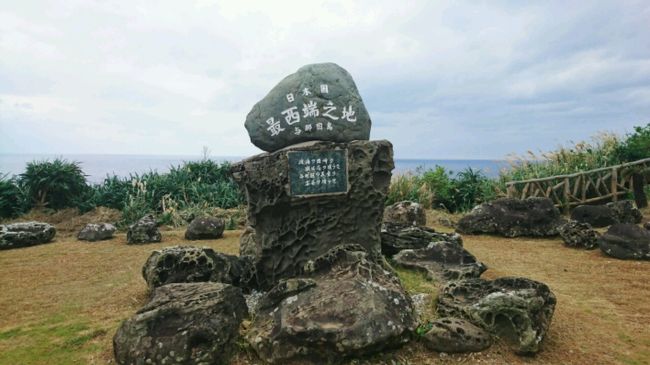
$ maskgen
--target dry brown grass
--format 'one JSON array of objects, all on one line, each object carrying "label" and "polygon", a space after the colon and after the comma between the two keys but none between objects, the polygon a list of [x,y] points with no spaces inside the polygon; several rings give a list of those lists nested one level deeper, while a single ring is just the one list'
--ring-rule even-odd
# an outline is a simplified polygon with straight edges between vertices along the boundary
[{"label": "dry brown grass", "polygon": [[[0,252],[0,364],[99,364],[112,363],[112,337],[120,322],[134,313],[146,300],[146,287],[140,273],[142,265],[152,250],[177,244],[198,244],[183,240],[181,230],[163,231],[164,243],[135,246],[126,245],[124,234],[118,234],[114,240],[96,243],[77,242],[72,236],[60,236],[54,243],[28,248]],[[559,239],[508,239],[486,236],[465,236],[465,247],[490,267],[483,277],[524,276],[547,283],[557,296],[558,303],[544,349],[536,357],[517,357],[501,343],[480,354],[447,356],[428,351],[420,344],[415,342],[399,350],[383,353],[364,360],[352,360],[352,364],[390,363],[407,364],[460,363],[525,364],[650,364],[650,262],[622,261],[605,257],[598,251],[583,251],[565,248]],[[237,254],[239,231],[227,231],[223,239],[197,243],[230,254]],[[251,354],[241,354],[235,360],[236,364],[259,364]],[[449,228],[436,227],[443,232]]]}]

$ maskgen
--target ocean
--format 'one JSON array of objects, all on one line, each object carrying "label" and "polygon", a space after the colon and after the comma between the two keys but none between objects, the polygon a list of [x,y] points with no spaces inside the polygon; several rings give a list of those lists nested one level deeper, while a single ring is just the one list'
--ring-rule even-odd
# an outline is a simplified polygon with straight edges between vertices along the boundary
[{"label": "ocean", "polygon": [[[114,155],[80,154],[47,155],[43,154],[0,154],[0,176],[9,175],[7,176],[17,175],[23,172],[27,163],[36,160],[52,160],[58,157],[71,161],[79,161],[89,183],[99,183],[108,175],[114,175],[125,177],[132,173],[140,173],[152,171],[167,172],[171,166],[181,165],[185,161],[197,161],[203,157],[195,155],[180,156],[166,155]],[[459,172],[469,167],[476,170],[481,170],[487,177],[496,177],[501,169],[508,167],[508,162],[501,160],[453,160],[431,159],[395,159],[395,166],[394,174],[401,174],[416,173],[420,170],[435,168],[438,164],[455,173]],[[246,157],[228,156],[210,156],[210,159],[220,162],[228,161],[233,162],[239,161]]]}]

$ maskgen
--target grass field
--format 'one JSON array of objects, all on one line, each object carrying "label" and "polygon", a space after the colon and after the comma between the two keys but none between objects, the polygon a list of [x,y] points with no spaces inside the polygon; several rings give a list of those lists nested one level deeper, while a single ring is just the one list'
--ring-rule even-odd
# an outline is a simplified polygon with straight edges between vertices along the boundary
[{"label": "grass field", "polygon": [[[124,233],[112,240],[96,243],[79,242],[67,231],[59,235],[54,243],[22,249],[0,251],[0,364],[112,364],[112,337],[121,321],[130,316],[144,304],[147,296],[146,287],[141,275],[141,267],[152,250],[177,244],[195,244],[182,239],[183,231],[163,231],[163,243],[138,246],[127,246]],[[423,364],[446,363],[533,364],[650,364],[650,262],[622,261],[603,256],[599,251],[581,251],[564,247],[559,239],[509,239],[487,236],[464,236],[466,248],[490,267],[483,277],[524,276],[547,283],[557,296],[558,302],[552,324],[542,351],[534,357],[517,357],[501,342],[481,354],[447,355],[429,351],[416,341],[401,349],[376,355],[371,358],[351,360],[350,364]],[[237,254],[239,231],[227,231],[223,239],[198,243],[226,253]],[[405,286],[412,291],[436,291],[435,285],[416,274],[399,271]],[[259,364],[258,360],[243,347],[243,352],[232,361],[236,364]]]}]

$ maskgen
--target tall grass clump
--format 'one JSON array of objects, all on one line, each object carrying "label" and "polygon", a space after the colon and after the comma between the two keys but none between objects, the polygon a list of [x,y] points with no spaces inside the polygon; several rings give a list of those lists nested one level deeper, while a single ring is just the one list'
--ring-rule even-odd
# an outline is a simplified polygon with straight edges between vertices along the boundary
[{"label": "tall grass clump", "polygon": [[8,218],[15,217],[27,211],[27,205],[26,198],[15,177],[7,177],[9,176],[0,174],[0,218]]},{"label": "tall grass clump", "polygon": [[52,161],[34,161],[27,164],[25,172],[19,175],[18,183],[29,200],[32,207],[42,208],[59,209],[70,207],[75,207],[81,205],[88,196],[90,188],[86,181],[86,176],[83,172],[78,162],[70,162],[64,159],[58,158]]},{"label": "tall grass clump", "polygon": [[621,145],[621,138],[611,133],[601,133],[591,138],[591,142],[582,141],[565,146],[560,146],[556,150],[537,154],[529,150],[527,156],[510,155],[510,169],[501,172],[500,177],[502,181],[523,180],[562,175],[615,165],[621,162],[617,155]]},{"label": "tall grass clump", "polygon": [[164,223],[179,222],[179,217],[184,210],[198,211],[200,206],[206,211],[216,207],[227,209],[237,207],[243,203],[243,198],[237,186],[231,176],[229,163],[220,164],[208,159],[195,162],[186,162],[179,166],[173,166],[168,173],[160,173],[153,171],[142,174],[132,174],[126,178],[121,178],[114,176],[107,176],[102,183],[94,187],[93,204],[122,210],[123,216],[122,225],[130,224],[144,215],[150,213],[160,215]]},{"label": "tall grass clump", "polygon": [[437,166],[433,169],[423,170],[418,168],[414,174],[399,175],[394,178],[389,189],[386,203],[391,204],[404,200],[408,200],[420,203],[426,209],[439,209],[451,212],[458,212],[470,210],[476,205],[495,198],[498,193],[495,181],[488,178],[479,170],[468,168],[454,175],[452,171],[448,171],[443,167]]}]

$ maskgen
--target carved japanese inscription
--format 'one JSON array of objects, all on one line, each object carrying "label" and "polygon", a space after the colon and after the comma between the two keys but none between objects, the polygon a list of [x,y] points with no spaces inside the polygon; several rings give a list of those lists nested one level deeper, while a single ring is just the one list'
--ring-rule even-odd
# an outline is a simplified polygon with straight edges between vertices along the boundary
[{"label": "carved japanese inscription", "polygon": [[331,150],[329,151],[293,151],[288,153],[289,177],[289,190],[290,196],[299,197],[332,194],[343,194],[348,193],[347,150]]}]

